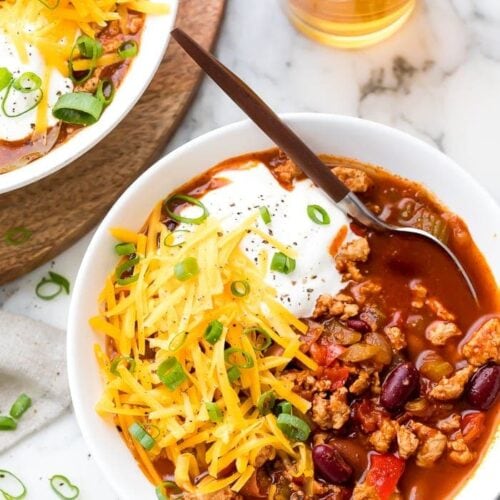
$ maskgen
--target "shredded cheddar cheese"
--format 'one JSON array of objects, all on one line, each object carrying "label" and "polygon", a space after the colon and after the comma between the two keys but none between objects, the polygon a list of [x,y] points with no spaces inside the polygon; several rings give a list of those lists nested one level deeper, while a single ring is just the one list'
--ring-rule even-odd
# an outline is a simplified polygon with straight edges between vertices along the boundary
[{"label": "shredded cheddar cheese", "polygon": [[[123,23],[125,33],[130,10],[146,14],[165,14],[170,10],[166,4],[145,0],[130,1],[124,0],[5,0],[0,2],[0,32],[4,32],[11,40],[22,64],[29,64],[28,54],[34,48],[39,52],[45,64],[46,70],[42,80],[42,89],[44,96],[37,110],[36,131],[43,132],[47,129],[47,98],[50,82],[50,72],[55,69],[64,76],[68,76],[68,63],[77,37],[82,34],[95,38],[99,31],[112,21]],[[97,62],[97,67],[115,64],[123,60],[116,54],[104,54]],[[88,69],[88,61],[80,60],[74,65],[76,71]]]},{"label": "shredded cheddar cheese", "polygon": [[[94,348],[104,380],[104,391],[95,409],[103,416],[108,415],[157,430],[154,446],[148,451],[142,450],[136,456],[150,479],[156,484],[153,464],[156,459],[165,458],[174,463],[176,484],[188,493],[207,494],[229,487],[236,492],[240,491],[255,472],[259,450],[271,446],[275,453],[287,456],[294,463],[296,474],[312,479],[313,471],[309,448],[302,443],[289,440],[280,429],[275,414],[261,415],[258,409],[258,400],[265,391],[274,391],[277,398],[289,401],[299,414],[309,411],[311,403],[292,391],[292,384],[279,376],[282,370],[294,357],[312,369],[317,368],[315,362],[300,351],[299,332],[304,333],[308,328],[278,301],[276,290],[265,282],[266,268],[248,259],[238,245],[249,231],[260,234],[255,227],[257,213],[231,232],[224,232],[219,222],[210,217],[188,234],[182,245],[173,247],[163,244],[170,231],[160,222],[161,208],[159,204],[153,212],[143,234],[120,228],[111,229],[112,234],[121,241],[135,243],[139,260],[131,271],[137,280],[120,287],[114,274],[108,279],[100,296],[101,312],[89,321],[93,329],[111,340],[118,356],[133,357],[136,367],[120,362],[113,374],[110,368],[112,361],[98,343]],[[283,347],[283,354],[267,356],[256,348],[244,331],[257,326],[265,330],[274,342]],[[163,383],[158,374],[158,367],[169,357],[175,357],[186,376],[184,382],[173,390]],[[229,346],[248,353],[252,366],[240,368],[241,376],[235,381],[230,381],[225,353]],[[189,257],[197,258],[199,273],[187,280],[179,280],[174,273],[175,265]],[[204,336],[208,323],[217,319],[223,326],[220,338],[213,344],[206,341]],[[231,283],[243,280],[249,284],[249,293],[241,297],[231,294]],[[215,403],[222,416],[216,421],[212,420],[205,404]],[[208,473],[198,482],[194,482],[200,471],[200,463]],[[276,248],[287,250],[279,241],[272,241]],[[121,425],[129,445],[128,427]]]}]

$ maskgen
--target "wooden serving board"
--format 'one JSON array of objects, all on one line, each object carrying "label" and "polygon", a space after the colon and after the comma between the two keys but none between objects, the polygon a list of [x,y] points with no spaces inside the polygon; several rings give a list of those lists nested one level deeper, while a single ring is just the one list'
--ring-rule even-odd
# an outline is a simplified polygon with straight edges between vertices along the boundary
[{"label": "wooden serving board", "polygon": [[[103,217],[112,204],[137,176],[156,161],[180,123],[195,95],[201,81],[202,73],[175,42],[171,41],[159,69],[147,91],[126,118],[98,145],[79,159],[56,173],[28,186],[0,196],[0,285],[10,281],[30,271],[56,256],[93,228]],[[179,0],[176,24],[191,34],[206,48],[212,48],[217,38],[225,7],[225,0]],[[33,232],[31,238],[21,245],[13,246],[5,243],[3,236],[9,228],[24,226]]]}]

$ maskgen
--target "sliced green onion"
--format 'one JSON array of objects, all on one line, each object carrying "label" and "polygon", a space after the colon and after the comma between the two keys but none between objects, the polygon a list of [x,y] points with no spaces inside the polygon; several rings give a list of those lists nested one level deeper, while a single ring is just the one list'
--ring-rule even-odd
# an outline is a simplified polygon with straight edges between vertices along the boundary
[{"label": "sliced green onion", "polygon": [[33,93],[33,99],[28,100],[27,107],[19,112],[12,113],[7,110],[8,102],[8,98],[10,94],[13,87],[14,80],[11,80],[8,86],[4,96],[2,100],[1,108],[6,117],[12,118],[21,116],[27,113],[35,108],[40,103],[43,98],[43,93],[42,89],[38,89],[28,94],[30,97]]},{"label": "sliced green onion", "polygon": [[182,491],[175,482],[171,481],[165,481],[156,487],[155,491],[157,496],[157,500],[169,500],[169,497],[167,493],[170,489],[175,494],[180,494]]},{"label": "sliced green onion", "polygon": [[263,206],[262,206],[258,208],[262,219],[265,224],[269,224],[271,221],[271,216],[269,211],[267,207]]},{"label": "sliced green onion", "polygon": [[41,78],[35,73],[31,72],[24,72],[12,82],[13,88],[18,91],[24,93],[30,93],[35,91],[41,88],[42,82]]},{"label": "sliced green onion", "polygon": [[139,444],[146,450],[151,450],[154,446],[156,442],[148,432],[139,424],[139,423],[135,422],[128,427],[129,433],[130,433]]},{"label": "sliced green onion", "polygon": [[[249,353],[241,349],[234,347],[229,347],[224,352],[224,358],[227,364],[234,366],[240,369],[246,369],[254,367],[254,361]],[[236,358],[241,355],[245,360],[238,362]]]},{"label": "sliced green onion", "polygon": [[30,397],[23,393],[19,396],[13,404],[11,408],[9,413],[12,418],[18,419],[31,407],[32,401]]},{"label": "sliced green onion", "polygon": [[272,412],[276,401],[276,398],[273,390],[262,393],[257,402],[257,407],[261,415],[266,415]]},{"label": "sliced green onion", "polygon": [[212,402],[206,402],[205,404],[208,414],[210,421],[215,422],[213,423],[218,423],[222,422],[223,418],[223,416],[222,412],[220,408],[216,403]]},{"label": "sliced green onion", "polygon": [[174,352],[178,350],[183,345],[187,338],[188,334],[187,332],[181,332],[177,334],[176,334],[169,343],[168,348],[168,350]]},{"label": "sliced green onion", "polygon": [[68,295],[70,292],[70,284],[68,280],[63,276],[57,273],[49,271],[49,275],[51,280],[55,283],[61,286]]},{"label": "sliced green onion", "polygon": [[[36,295],[41,299],[46,300],[52,300],[64,291],[66,294],[70,294],[70,284],[68,280],[63,276],[55,272],[49,271],[49,278],[43,277],[36,287],[35,290]],[[54,290],[51,293],[50,290]],[[54,289],[54,284],[56,288]]]},{"label": "sliced green onion", "polygon": [[115,251],[118,255],[122,256],[134,254],[136,253],[136,247],[134,243],[120,243],[116,245],[115,246]]},{"label": "sliced green onion", "polygon": [[270,266],[271,270],[279,272],[285,274],[290,274],[295,270],[296,266],[296,260],[288,256],[281,252],[276,252],[273,256]]},{"label": "sliced green onion", "polygon": [[97,89],[95,94],[98,99],[105,105],[103,106],[108,106],[113,100],[115,92],[115,88],[113,82],[109,79],[104,79],[99,81]]},{"label": "sliced green onion", "polygon": [[123,362],[127,362],[127,368],[130,373],[134,373],[136,366],[136,362],[134,358],[127,356],[116,356],[112,361],[110,365],[110,372],[116,376],[120,376],[120,373],[118,371],[118,366]]},{"label": "sliced green onion", "polygon": [[167,495],[166,489],[163,483],[157,486],[156,485],[155,491],[157,499],[158,500],[169,500],[169,498]]},{"label": "sliced green onion", "polygon": [[291,440],[296,441],[306,441],[310,434],[311,430],[309,426],[306,422],[299,418],[293,415],[287,413],[283,413],[278,416],[277,421],[277,425],[280,430]]},{"label": "sliced green onion", "polygon": [[103,48],[101,42],[86,35],[80,35],[77,39],[75,45],[79,52],[80,56],[88,59],[97,58],[101,56],[103,52]]},{"label": "sliced green onion", "polygon": [[242,297],[247,296],[250,290],[250,286],[249,283],[245,280],[242,280],[238,281],[233,281],[230,286],[231,292],[234,296],[238,297]]},{"label": "sliced green onion", "polygon": [[120,57],[124,58],[123,59],[135,57],[137,55],[138,51],[138,45],[136,41],[134,40],[127,40],[121,44],[117,51]]},{"label": "sliced green onion", "polygon": [[168,489],[172,489],[178,491],[180,494],[181,490],[174,481],[166,481],[162,484]]},{"label": "sliced green onion", "polygon": [[324,208],[318,205],[307,205],[307,213],[310,219],[317,224],[322,225],[326,225],[330,224],[330,217]]},{"label": "sliced green onion", "polygon": [[[191,196],[182,194],[175,194],[166,200],[164,203],[165,208],[169,217],[175,221],[184,223],[191,224],[199,225],[208,217],[209,213],[207,209],[201,201]],[[185,202],[198,207],[202,210],[202,214],[198,217],[191,218],[182,216],[174,212],[171,208],[172,202]]]},{"label": "sliced green onion", "polygon": [[13,76],[11,72],[5,67],[0,67],[0,91],[1,91],[9,85],[13,79]]},{"label": "sliced green onion", "polygon": [[91,94],[86,92],[73,92],[61,95],[58,99],[53,108],[52,113],[55,118],[64,122],[72,124],[85,126],[95,124],[99,119],[103,110],[103,103],[98,98]]},{"label": "sliced green onion", "polygon": [[172,391],[176,389],[188,378],[181,364],[176,358],[172,356],[163,361],[158,368],[157,374],[163,384],[168,387]]},{"label": "sliced green onion", "polygon": [[19,500],[24,499],[27,493],[27,489],[23,482],[15,475],[11,472],[7,470],[0,470],[0,492],[4,496],[5,500]]},{"label": "sliced green onion", "polygon": [[168,247],[176,247],[180,246],[185,243],[185,237],[184,239],[180,239],[180,241],[177,240],[177,236],[181,233],[189,233],[191,232],[187,230],[177,229],[167,234],[167,235],[164,240],[164,245]]},{"label": "sliced green onion", "polygon": [[[74,83],[81,84],[88,80],[92,75],[95,69],[98,59],[103,53],[102,45],[99,41],[86,35],[80,35],[77,39],[71,51],[68,63],[69,74]],[[84,73],[79,79],[75,74],[73,66],[75,51],[78,51],[81,57],[91,60],[89,69],[76,73]]]},{"label": "sliced green onion", "polygon": [[17,428],[17,424],[15,420],[13,418],[6,416],[0,416],[0,431],[9,430],[14,430]]},{"label": "sliced green onion", "polygon": [[24,227],[14,227],[6,231],[4,238],[5,242],[9,245],[19,245],[24,243],[30,239],[32,235],[32,231]]},{"label": "sliced green onion", "polygon": [[268,332],[260,327],[257,326],[245,329],[243,333],[251,338],[252,344],[255,350],[260,352],[265,350],[272,345],[272,340]]},{"label": "sliced green onion", "polygon": [[133,283],[137,281],[138,277],[138,275],[137,274],[124,278],[120,278],[116,280],[116,283],[121,286],[125,286]]},{"label": "sliced green onion", "polygon": [[[63,290],[61,286],[56,286],[54,291],[54,283],[50,280],[45,278],[41,278],[43,279],[36,285],[35,292],[38,297],[43,300],[51,300],[58,296]],[[45,290],[48,288],[49,290],[53,290],[52,292]]]},{"label": "sliced green onion", "polygon": [[227,371],[228,378],[230,383],[232,383],[238,379],[240,377],[241,373],[238,367],[236,366],[231,366]]},{"label": "sliced green onion", "polygon": [[223,330],[223,324],[218,320],[212,320],[208,325],[204,333],[204,337],[206,341],[213,345],[218,341],[222,334]]},{"label": "sliced green onion", "polygon": [[127,277],[123,277],[123,274],[129,271],[133,268],[139,263],[140,259],[139,257],[135,257],[135,258],[127,260],[118,266],[115,271],[115,275],[117,284],[124,286],[130,284],[138,280],[138,274]]},{"label": "sliced green onion", "polygon": [[287,401],[281,401],[277,406],[278,414],[284,413],[282,414],[288,414],[292,415],[293,411],[293,407],[291,403]]},{"label": "sliced green onion", "polygon": [[195,276],[199,273],[199,267],[196,258],[192,257],[189,257],[174,265],[174,274],[177,279],[181,281],[185,281]]},{"label": "sliced green onion", "polygon": [[66,476],[62,475],[53,475],[49,480],[52,490],[61,498],[67,500],[73,500],[78,498],[80,491],[78,487],[69,480]]}]

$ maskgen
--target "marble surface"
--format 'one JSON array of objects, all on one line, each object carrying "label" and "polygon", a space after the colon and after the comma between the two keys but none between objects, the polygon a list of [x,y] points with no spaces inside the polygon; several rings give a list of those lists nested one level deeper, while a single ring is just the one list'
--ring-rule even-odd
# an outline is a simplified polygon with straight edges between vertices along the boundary
[{"label": "marble surface", "polygon": [[[494,0],[422,0],[407,25],[390,39],[372,48],[351,52],[342,51],[318,45],[299,34],[291,27],[281,11],[278,0],[251,2],[244,0],[228,0],[228,9],[217,51],[218,56],[249,83],[278,111],[306,111],[335,113],[358,116],[394,126],[420,138],[448,154],[480,181],[500,203],[500,177],[497,154],[500,126],[500,2]],[[80,435],[73,413],[69,409],[66,414],[43,430],[0,456],[0,467],[14,471],[26,481],[33,499],[55,499],[48,485],[48,478],[55,473],[65,474],[81,487],[81,499],[113,500],[117,498],[99,471]],[[40,319],[61,328],[66,325],[69,297],[60,297],[51,302],[40,301],[34,294],[35,285],[50,267],[74,281],[82,257],[91,235],[88,235],[54,261],[0,290],[0,304],[7,310]],[[242,118],[242,114],[212,83],[205,81],[197,98],[178,132],[167,148],[166,152],[207,131]]]}]

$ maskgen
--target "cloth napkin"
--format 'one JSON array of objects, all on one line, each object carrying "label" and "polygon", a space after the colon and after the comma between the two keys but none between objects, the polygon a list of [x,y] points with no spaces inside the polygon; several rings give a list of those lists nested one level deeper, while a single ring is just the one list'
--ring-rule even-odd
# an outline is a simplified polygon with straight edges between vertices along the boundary
[{"label": "cloth napkin", "polygon": [[61,414],[70,405],[70,399],[67,379],[65,357],[65,332],[37,321],[0,310],[0,415],[8,415],[11,406],[20,394],[25,393],[32,399],[32,405],[20,419],[15,431],[0,431],[0,452],[4,451],[29,434],[38,430]]}]

